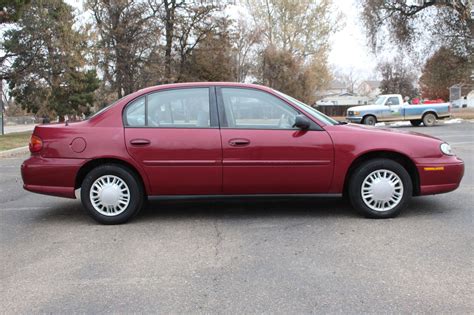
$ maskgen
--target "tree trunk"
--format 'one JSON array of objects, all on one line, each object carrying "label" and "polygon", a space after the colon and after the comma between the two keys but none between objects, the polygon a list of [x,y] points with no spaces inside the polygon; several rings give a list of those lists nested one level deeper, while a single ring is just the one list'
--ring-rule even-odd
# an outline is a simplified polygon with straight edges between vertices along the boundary
[{"label": "tree trunk", "polygon": [[174,24],[176,4],[176,0],[164,0],[165,9],[166,13],[165,30],[166,43],[165,52],[165,82],[170,83],[171,81],[171,64],[172,60],[171,56],[174,32]]}]

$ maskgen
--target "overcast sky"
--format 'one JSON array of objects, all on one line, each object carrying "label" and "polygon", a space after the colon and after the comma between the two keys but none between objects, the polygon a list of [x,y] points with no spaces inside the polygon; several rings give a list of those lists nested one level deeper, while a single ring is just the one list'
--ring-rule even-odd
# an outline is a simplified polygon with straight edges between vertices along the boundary
[{"label": "overcast sky", "polygon": [[355,72],[359,73],[359,76],[364,79],[369,79],[375,75],[376,62],[375,57],[368,48],[365,33],[362,28],[360,21],[359,11],[355,4],[356,0],[341,0],[334,1],[336,8],[340,10],[345,16],[345,26],[331,38],[332,44],[332,49],[329,58],[330,64],[335,67],[344,69],[347,71],[352,68]]},{"label": "overcast sky", "polygon": [[[335,8],[344,14],[345,26],[331,37],[331,43],[332,49],[329,58],[329,62],[332,68],[339,69],[343,71],[350,71],[351,68],[361,79],[371,79],[376,75],[375,71],[376,63],[375,57],[371,53],[367,45],[365,34],[360,23],[359,11],[356,5],[356,0],[336,0],[334,3]],[[77,8],[82,9],[83,0],[64,0],[68,3]]]}]

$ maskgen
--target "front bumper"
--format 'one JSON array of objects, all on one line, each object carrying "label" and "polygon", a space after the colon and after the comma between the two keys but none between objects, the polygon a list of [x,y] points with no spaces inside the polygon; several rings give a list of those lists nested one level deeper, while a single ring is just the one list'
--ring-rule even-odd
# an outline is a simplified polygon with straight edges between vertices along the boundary
[{"label": "front bumper", "polygon": [[346,120],[347,120],[353,123],[361,123],[362,119],[362,117],[348,116],[346,116]]},{"label": "front bumper", "polygon": [[420,182],[420,195],[440,194],[452,191],[458,188],[464,174],[464,165],[463,161],[455,157],[454,156],[455,161],[448,163],[440,163],[425,161],[416,164],[418,171]]},{"label": "front bumper", "polygon": [[88,160],[78,159],[44,158],[35,155],[24,161],[21,167],[21,173],[24,185],[23,186],[25,190],[41,194],[70,198],[75,198],[75,193],[74,195],[76,175],[83,164]]}]

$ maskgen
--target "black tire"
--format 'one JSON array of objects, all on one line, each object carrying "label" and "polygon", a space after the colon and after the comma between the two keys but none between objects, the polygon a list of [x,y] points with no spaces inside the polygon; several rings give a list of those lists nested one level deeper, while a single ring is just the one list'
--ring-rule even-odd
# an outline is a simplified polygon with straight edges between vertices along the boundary
[{"label": "black tire", "polygon": [[363,124],[368,125],[374,126],[375,125],[377,121],[376,117],[375,117],[371,115],[364,117],[363,122]]},{"label": "black tire", "polygon": [[411,125],[415,127],[421,126],[420,125],[422,122],[422,120],[410,120]]},{"label": "black tire", "polygon": [[[116,164],[105,164],[95,168],[88,173],[84,179],[81,186],[81,200],[84,207],[93,219],[100,223],[109,225],[116,224],[121,224],[127,222],[140,211],[143,206],[145,194],[141,182],[136,174],[135,174],[127,168]],[[125,209],[117,215],[112,215],[108,216],[100,213],[93,205],[90,196],[91,188],[95,181],[102,177],[107,175],[117,177],[125,183],[129,192],[129,202]]]},{"label": "black tire", "polygon": [[431,127],[431,126],[435,125],[437,119],[435,114],[431,113],[427,113],[422,117],[423,125],[427,127]]},{"label": "black tire", "polygon": [[[393,160],[380,158],[367,161],[361,165],[353,172],[349,182],[349,186],[348,190],[350,202],[355,209],[363,215],[370,218],[389,218],[397,216],[407,205],[412,196],[413,186],[411,179],[405,168]],[[372,174],[377,171],[385,172],[387,170],[397,175],[401,183],[403,189],[403,193],[400,193],[401,198],[391,209],[383,211],[375,210],[368,206],[362,195],[362,186],[365,180]]]}]

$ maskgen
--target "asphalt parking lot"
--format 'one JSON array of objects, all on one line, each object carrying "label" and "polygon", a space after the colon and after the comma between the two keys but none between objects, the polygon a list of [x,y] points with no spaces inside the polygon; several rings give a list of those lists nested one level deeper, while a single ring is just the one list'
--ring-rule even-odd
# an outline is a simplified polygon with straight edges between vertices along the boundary
[{"label": "asphalt parking lot", "polygon": [[395,127],[435,135],[451,143],[455,151],[466,163],[466,172],[460,188],[449,194],[414,198],[405,212],[397,219],[373,220],[360,218],[341,199],[300,199],[296,200],[152,202],[135,220],[126,225],[114,226],[100,226],[86,215],[78,201],[38,195],[23,191],[19,168],[23,158],[0,159],[0,313],[131,313],[317,313],[474,313],[473,263],[474,143],[474,122],[430,127]]}]

